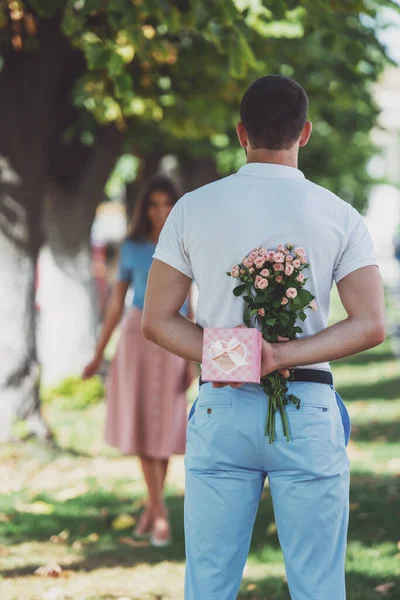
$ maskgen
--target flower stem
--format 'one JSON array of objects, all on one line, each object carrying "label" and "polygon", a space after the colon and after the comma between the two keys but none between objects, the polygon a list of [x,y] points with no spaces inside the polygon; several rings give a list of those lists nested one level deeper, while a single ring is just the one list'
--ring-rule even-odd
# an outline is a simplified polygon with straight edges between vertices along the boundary
[{"label": "flower stem", "polygon": [[275,424],[277,411],[279,411],[282,423],[283,431],[285,437],[288,442],[290,441],[289,429],[289,425],[284,402],[285,394],[285,390],[282,384],[281,376],[277,373],[274,373],[268,377],[269,385],[264,385],[264,391],[269,395],[267,420],[265,426],[264,435],[268,436],[270,445],[275,441]]}]

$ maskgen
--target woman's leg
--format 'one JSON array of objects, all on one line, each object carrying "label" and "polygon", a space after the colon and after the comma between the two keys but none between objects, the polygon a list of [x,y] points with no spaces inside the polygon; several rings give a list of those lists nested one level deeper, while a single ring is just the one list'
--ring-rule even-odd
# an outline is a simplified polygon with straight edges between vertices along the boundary
[{"label": "woman's leg", "polygon": [[158,540],[163,541],[168,540],[170,536],[170,530],[164,498],[164,489],[169,459],[154,459],[146,457],[141,457],[141,464],[148,492],[148,498],[145,509],[135,530],[135,534],[140,536],[152,530]]},{"label": "woman's leg", "polygon": [[[151,532],[153,526],[154,516],[157,512],[157,506],[160,507],[160,476],[159,472],[158,461],[141,455],[140,459],[143,473],[147,489],[147,496],[144,510],[134,531],[134,535],[140,537]],[[156,507],[155,514],[153,510],[153,507]],[[160,508],[158,508],[158,512],[160,512]]]},{"label": "woman's leg", "polygon": [[165,489],[165,485],[167,474],[169,462],[169,459],[161,459],[160,462],[161,462],[162,474],[162,490],[164,490]]}]

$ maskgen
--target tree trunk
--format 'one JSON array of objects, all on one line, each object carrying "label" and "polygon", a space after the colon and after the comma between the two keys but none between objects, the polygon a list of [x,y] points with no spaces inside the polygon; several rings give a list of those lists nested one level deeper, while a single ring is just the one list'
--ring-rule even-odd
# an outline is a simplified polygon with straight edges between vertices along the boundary
[{"label": "tree trunk", "polygon": [[[31,54],[19,53],[9,49],[5,56],[5,62],[0,74],[0,268],[2,296],[0,304],[0,443],[11,439],[11,426],[14,418],[26,418],[30,432],[40,437],[47,437],[49,432],[40,415],[39,398],[39,372],[36,351],[36,336],[35,283],[36,261],[41,241],[42,202],[46,189],[51,147],[61,127],[60,120],[64,116],[61,104],[69,96],[65,86],[69,85],[74,69],[70,61],[71,51],[69,44],[59,33],[58,23],[50,20],[42,25],[40,31],[40,50]],[[72,51],[73,63],[76,55]]]},{"label": "tree trunk", "polygon": [[185,193],[212,182],[218,180],[220,176],[217,170],[216,163],[213,158],[196,158],[181,156],[179,156],[180,168],[180,177]]},{"label": "tree trunk", "polygon": [[35,285],[36,245],[27,244],[26,235],[27,231],[26,215],[19,205],[15,203],[11,197],[3,197],[0,218],[0,277],[2,293],[2,300],[0,304],[0,329],[1,333],[0,362],[0,443],[7,441],[11,438],[11,427],[15,418],[26,418],[30,431],[41,437],[45,437],[49,434],[40,416],[38,387],[39,381],[39,369],[36,355],[35,336]]},{"label": "tree trunk", "polygon": [[60,181],[49,184],[44,213],[44,228],[47,245],[43,250],[39,264],[40,274],[40,319],[38,340],[40,360],[42,367],[42,381],[45,386],[54,386],[66,377],[80,375],[85,365],[93,356],[96,340],[98,317],[96,297],[91,271],[92,259],[90,241],[90,232],[97,206],[103,199],[103,189],[120,151],[122,138],[113,126],[99,131],[97,143],[87,158],[85,168],[75,185],[74,169],[69,174],[69,181],[74,185],[63,185]]}]

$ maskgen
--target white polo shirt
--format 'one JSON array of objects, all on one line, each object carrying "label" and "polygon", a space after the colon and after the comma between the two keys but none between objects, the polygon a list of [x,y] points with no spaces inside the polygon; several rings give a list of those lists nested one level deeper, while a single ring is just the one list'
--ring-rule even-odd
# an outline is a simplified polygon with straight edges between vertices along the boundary
[{"label": "white polo shirt", "polygon": [[[274,164],[248,163],[235,174],[200,188],[183,196],[174,207],[162,231],[154,256],[196,281],[198,289],[197,323],[202,327],[233,327],[243,323],[244,300],[233,295],[232,291],[237,282],[225,274],[256,246],[274,249],[280,244],[290,242],[305,249],[311,265],[305,273],[308,280],[306,287],[316,298],[318,312],[306,311],[307,319],[301,326],[304,332],[299,337],[316,334],[327,327],[330,305],[330,293],[334,281],[338,282],[351,272],[363,267],[377,264],[370,235],[360,214],[351,206],[326,189],[308,181],[299,169]],[[329,370],[329,362],[307,367]]]}]

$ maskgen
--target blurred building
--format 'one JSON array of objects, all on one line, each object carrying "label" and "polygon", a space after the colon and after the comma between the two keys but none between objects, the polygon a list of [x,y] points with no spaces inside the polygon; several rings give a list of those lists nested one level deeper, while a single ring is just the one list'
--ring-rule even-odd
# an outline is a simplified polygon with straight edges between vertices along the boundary
[{"label": "blurred building", "polygon": [[100,319],[102,318],[111,289],[118,263],[119,246],[127,233],[127,218],[125,205],[120,202],[102,202],[97,209],[91,232],[92,252],[92,270],[95,286]]}]

